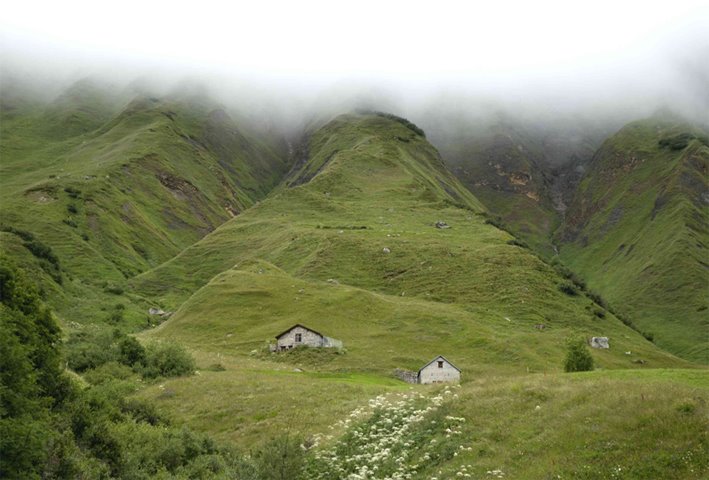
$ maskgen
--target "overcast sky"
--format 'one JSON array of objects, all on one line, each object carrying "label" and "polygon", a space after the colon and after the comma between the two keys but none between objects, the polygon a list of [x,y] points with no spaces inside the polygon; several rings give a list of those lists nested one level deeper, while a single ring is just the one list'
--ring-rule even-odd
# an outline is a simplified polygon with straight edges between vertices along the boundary
[{"label": "overcast sky", "polygon": [[20,62],[26,67],[67,76],[100,73],[119,76],[141,74],[252,79],[266,86],[311,89],[323,88],[338,82],[372,81],[401,94],[455,87],[525,94],[531,89],[576,92],[579,96],[612,85],[622,91],[686,89],[678,86],[678,76],[693,76],[691,89],[702,90],[709,61],[709,0],[635,1],[427,1],[399,0],[218,2],[212,1],[44,1],[19,0],[3,2],[0,20],[0,45],[5,66]]}]

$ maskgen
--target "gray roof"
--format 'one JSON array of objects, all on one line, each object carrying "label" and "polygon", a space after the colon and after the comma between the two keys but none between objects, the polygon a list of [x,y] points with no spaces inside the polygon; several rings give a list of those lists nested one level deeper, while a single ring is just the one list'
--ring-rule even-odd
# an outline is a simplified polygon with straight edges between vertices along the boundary
[{"label": "gray roof", "polygon": [[433,363],[439,359],[443,359],[445,361],[459,372],[461,372],[462,371],[451,362],[443,356],[442,355],[438,355],[433,359],[429,362],[419,369],[418,374],[425,368]]},{"label": "gray roof", "polygon": [[322,334],[310,328],[298,323],[294,325],[277,335],[274,337],[277,339],[294,329],[294,328],[299,327],[303,328],[316,334],[320,336],[321,337],[325,337]]}]

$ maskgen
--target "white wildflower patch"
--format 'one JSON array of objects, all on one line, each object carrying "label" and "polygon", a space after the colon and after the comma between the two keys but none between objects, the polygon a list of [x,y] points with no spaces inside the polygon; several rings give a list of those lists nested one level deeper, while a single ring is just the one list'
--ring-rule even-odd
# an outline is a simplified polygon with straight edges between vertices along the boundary
[{"label": "white wildflower patch", "polygon": [[[458,446],[465,418],[448,415],[444,416],[443,404],[453,398],[451,387],[446,387],[440,394],[429,397],[415,391],[379,396],[370,400],[367,406],[356,409],[334,426],[344,431],[340,439],[322,448],[314,450],[314,460],[309,467],[308,478],[327,480],[339,479],[354,480],[409,480],[428,467],[452,459],[460,453],[471,451],[468,447]],[[472,478],[470,466],[463,466],[456,478]],[[323,445],[325,437],[316,435],[312,440],[312,448]]]},{"label": "white wildflower patch", "polygon": [[496,470],[491,470],[487,471],[487,475],[491,476],[495,478],[504,478],[505,475],[503,471],[499,469],[494,469]]}]

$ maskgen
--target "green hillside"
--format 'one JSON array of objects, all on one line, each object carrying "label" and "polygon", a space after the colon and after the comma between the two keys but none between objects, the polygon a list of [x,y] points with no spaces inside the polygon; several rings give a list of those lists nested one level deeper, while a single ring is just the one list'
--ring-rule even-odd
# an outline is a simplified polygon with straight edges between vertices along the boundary
[{"label": "green hillside", "polygon": [[[394,368],[417,369],[436,354],[444,354],[463,369],[465,379],[561,370],[569,337],[610,336],[612,349],[592,352],[600,368],[642,368],[688,365],[663,352],[593,302],[529,250],[520,246],[509,234],[490,225],[480,205],[443,166],[436,150],[421,136],[397,121],[373,115],[344,115],[308,136],[307,161],[296,165],[283,186],[258,205],[231,220],[166,263],[129,281],[132,291],[175,313],[168,321],[141,336],[146,340],[173,340],[190,347],[204,371],[197,376],[166,382],[142,393],[197,428],[209,430],[231,441],[245,445],[276,434],[284,423],[304,434],[316,433],[377,393],[409,388],[392,377]],[[345,342],[345,351],[298,350],[285,354],[269,354],[266,343],[293,323],[301,323]],[[451,227],[440,230],[433,225],[440,219]],[[561,292],[560,285],[570,287],[570,293]],[[290,418],[292,409],[302,412]]]},{"label": "green hillside", "polygon": [[565,262],[588,279],[591,288],[598,290],[620,311],[628,314],[640,328],[653,334],[657,345],[685,358],[709,364],[709,316],[707,312],[709,223],[709,213],[707,205],[709,150],[706,133],[679,121],[651,119],[630,123],[607,140],[596,154],[558,233],[558,239],[562,242],[561,255]]},{"label": "green hillside", "polygon": [[[36,441],[23,458],[44,458],[48,465],[35,470],[83,472],[90,477],[130,475],[136,478],[349,478],[542,478],[702,478],[709,466],[701,453],[706,450],[706,372],[658,348],[590,297],[572,273],[550,265],[508,232],[499,229],[482,203],[446,168],[440,155],[415,125],[388,114],[345,114],[305,134],[286,161],[277,139],[259,136],[203,96],[181,94],[163,97],[111,95],[90,82],[81,82],[50,104],[17,96],[2,102],[1,237],[3,258],[11,259],[56,310],[68,341],[49,347],[79,373],[61,374],[75,392],[54,407],[45,406],[40,426],[67,443]],[[394,368],[415,369],[442,353],[464,371],[460,387],[413,386],[394,378]],[[297,322],[344,341],[344,350],[297,349],[279,355],[268,352],[274,335]],[[569,339],[609,336],[611,349],[591,351],[597,372],[562,374]],[[16,345],[25,342],[18,322],[2,326]],[[145,314],[149,306],[175,312],[166,320]],[[0,418],[18,439],[23,424]],[[144,348],[123,332],[144,329],[137,336]],[[195,364],[178,346],[183,344],[196,360]]]},{"label": "green hillside", "polygon": [[288,169],[283,155],[273,146],[248,134],[217,104],[205,97],[177,94],[159,98],[142,95],[129,100],[89,80],[78,82],[49,104],[25,96],[9,95],[2,103],[0,157],[0,213],[4,251],[26,248],[36,257],[23,264],[50,295],[49,300],[65,319],[85,323],[106,315],[100,311],[119,303],[127,305],[127,323],[144,325],[147,306],[121,295],[124,281],[167,260],[267,194]]}]

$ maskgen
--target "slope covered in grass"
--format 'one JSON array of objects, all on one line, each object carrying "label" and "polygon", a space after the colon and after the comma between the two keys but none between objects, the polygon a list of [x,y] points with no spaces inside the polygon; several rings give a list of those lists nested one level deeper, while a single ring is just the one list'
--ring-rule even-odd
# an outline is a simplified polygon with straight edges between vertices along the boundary
[{"label": "slope covered in grass", "polygon": [[485,206],[493,215],[498,216],[505,225],[528,242],[538,251],[548,257],[554,253],[551,235],[557,227],[570,196],[584,167],[609,131],[602,122],[558,112],[535,113],[531,115],[523,110],[512,113],[494,109],[487,105],[481,105],[466,111],[453,108],[448,111],[433,107],[422,119],[431,141],[440,151],[448,168]]},{"label": "slope covered in grass", "polygon": [[597,153],[558,234],[562,243],[561,256],[565,262],[588,279],[590,287],[598,290],[620,311],[628,314],[641,329],[652,333],[658,345],[682,357],[709,364],[709,316],[707,312],[709,223],[709,208],[707,204],[709,157],[706,133],[678,121],[663,121],[653,118],[629,124],[608,140]]},{"label": "slope covered in grass", "polygon": [[[36,241],[51,249],[62,294],[49,299],[64,317],[96,318],[97,303],[132,302],[129,298],[102,299],[105,288],[120,293],[124,280],[162,263],[265,196],[286,171],[286,161],[272,146],[244,132],[220,106],[203,96],[178,94],[160,98],[140,95],[132,99],[114,94],[87,80],[77,83],[50,104],[13,98],[3,103],[0,178],[0,214],[5,235],[16,235],[14,242]],[[145,317],[128,308],[134,322]],[[47,291],[56,290],[39,276]]]},{"label": "slope covered in grass", "polygon": [[[417,369],[440,353],[462,368],[464,382],[492,376],[561,371],[569,337],[610,336],[611,349],[592,352],[598,366],[604,369],[682,366],[686,363],[660,350],[571,286],[571,294],[560,291],[569,282],[529,250],[519,246],[509,234],[490,225],[478,202],[445,170],[435,149],[424,138],[401,123],[374,115],[340,116],[308,137],[308,161],[297,164],[284,184],[264,201],[228,222],[164,264],[131,280],[132,291],[175,312],[167,322],[141,335],[148,340],[174,340],[190,348],[199,360],[201,375],[167,382],[142,392],[190,424],[241,444],[276,436],[285,428],[310,434],[327,428],[357,403],[383,392],[409,387],[393,379],[394,368]],[[276,334],[297,322],[344,341],[344,351],[299,349],[285,354],[269,354],[267,344]],[[451,227],[442,230],[433,226],[439,219]]]},{"label": "slope covered in grass", "polygon": [[[611,350],[610,357],[628,350],[639,350],[673,361],[577,291],[563,293],[559,287],[568,282],[530,251],[517,245],[509,234],[488,224],[478,202],[445,170],[437,153],[424,138],[402,124],[374,115],[339,117],[310,136],[308,162],[296,168],[290,178],[310,177],[308,181],[296,187],[283,187],[259,205],[228,222],[167,263],[132,280],[135,291],[178,311],[157,333],[176,336],[208,349],[233,329],[232,342],[247,342],[251,347],[295,322],[340,326],[343,332],[331,331],[332,337],[360,337],[365,344],[379,336],[394,345],[401,341],[422,350],[406,367],[412,367],[448,344],[452,352],[470,351],[470,358],[498,351],[494,364],[515,364],[528,350],[532,356],[545,356],[523,344],[537,337],[555,352],[533,368],[557,364],[565,335],[612,332],[620,347]],[[383,369],[398,366],[382,358],[369,360]],[[444,220],[451,228],[439,229],[433,224]],[[511,342],[502,331],[519,338]]]}]

